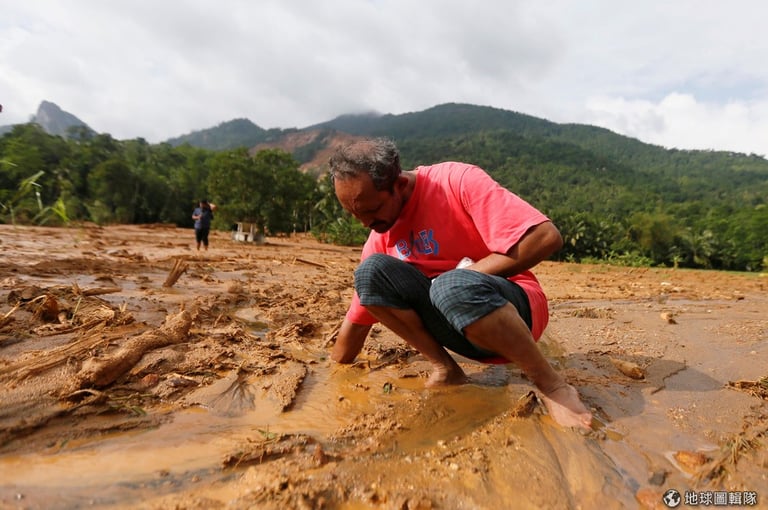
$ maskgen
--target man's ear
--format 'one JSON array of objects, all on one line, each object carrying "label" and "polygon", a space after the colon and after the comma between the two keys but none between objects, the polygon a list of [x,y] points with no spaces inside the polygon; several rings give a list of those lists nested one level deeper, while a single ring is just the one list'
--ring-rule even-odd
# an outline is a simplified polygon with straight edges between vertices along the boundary
[{"label": "man's ear", "polygon": [[400,174],[397,178],[394,184],[395,189],[402,194],[406,190],[409,184],[409,178],[403,174]]}]

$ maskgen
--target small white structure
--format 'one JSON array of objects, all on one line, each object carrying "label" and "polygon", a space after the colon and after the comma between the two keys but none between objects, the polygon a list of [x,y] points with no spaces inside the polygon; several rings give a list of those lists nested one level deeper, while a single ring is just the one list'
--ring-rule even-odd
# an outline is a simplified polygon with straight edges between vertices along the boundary
[{"label": "small white structure", "polygon": [[233,231],[233,240],[243,242],[250,242],[258,244],[264,244],[264,234],[258,231],[256,224],[252,223],[237,222],[237,231]]}]

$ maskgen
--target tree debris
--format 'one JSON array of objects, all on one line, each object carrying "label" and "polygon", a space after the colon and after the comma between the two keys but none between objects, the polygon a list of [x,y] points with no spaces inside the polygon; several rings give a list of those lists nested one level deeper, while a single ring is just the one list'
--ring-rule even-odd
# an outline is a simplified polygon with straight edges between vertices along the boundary
[{"label": "tree debris", "polygon": [[759,398],[768,400],[768,376],[765,376],[756,381],[739,380],[735,381],[729,381],[727,384],[728,387],[749,393],[750,394]]},{"label": "tree debris", "polygon": [[316,262],[301,258],[294,258],[294,262],[300,262],[309,265],[326,269],[328,269],[328,266],[324,264]]},{"label": "tree debris", "polygon": [[537,397],[534,391],[529,391],[528,393],[521,396],[513,408],[510,412],[510,416],[518,418],[524,418],[530,416],[534,411],[538,403]]},{"label": "tree debris", "polygon": [[180,342],[186,339],[192,322],[192,317],[186,310],[182,311],[175,315],[168,316],[164,324],[156,330],[148,331],[136,337],[128,339],[117,351],[103,358],[91,358],[84,363],[79,373],[75,376],[74,387],[78,389],[93,387],[99,388],[109,385],[133,367],[146,352]]},{"label": "tree debris", "polygon": [[180,258],[176,258],[173,266],[171,270],[162,286],[168,288],[173,286],[183,274],[188,270],[189,264]]}]

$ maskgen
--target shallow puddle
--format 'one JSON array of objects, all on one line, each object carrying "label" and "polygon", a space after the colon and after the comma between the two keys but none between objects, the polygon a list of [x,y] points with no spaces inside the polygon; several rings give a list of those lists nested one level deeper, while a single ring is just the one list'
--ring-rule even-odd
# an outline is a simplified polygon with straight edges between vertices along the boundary
[{"label": "shallow puddle", "polygon": [[[95,440],[72,441],[52,446],[46,454],[11,455],[0,457],[1,493],[17,495],[28,502],[46,494],[50,497],[64,497],[79,501],[91,494],[109,494],[108,501],[113,501],[117,494],[165,484],[177,491],[179,483],[212,475],[221,476],[221,460],[240,444],[251,439],[259,439],[270,433],[301,433],[322,438],[344,426],[362,412],[372,412],[382,403],[400,401],[416,391],[422,391],[423,381],[416,378],[399,379],[391,366],[371,372],[332,365],[326,362],[313,365],[292,407],[283,413],[275,409],[273,404],[256,399],[253,409],[247,412],[226,416],[198,406],[175,412],[171,421],[149,431],[112,433]],[[476,421],[461,408],[471,399],[473,411],[489,412],[487,404],[478,398],[467,399],[463,393],[479,393],[468,386],[459,393],[435,397],[443,413],[455,417],[439,423],[445,435],[462,433]],[[496,393],[505,392],[503,388],[495,388]],[[418,446],[414,436],[412,447]]]},{"label": "shallow puddle", "polygon": [[222,469],[222,459],[237,450],[238,445],[263,438],[268,434],[305,434],[315,437],[327,437],[364,413],[373,414],[380,407],[410,399],[418,402],[419,408],[383,448],[396,455],[406,455],[429,449],[458,437],[467,435],[510,408],[518,397],[529,389],[523,384],[509,385],[510,371],[506,365],[482,366],[471,375],[472,384],[438,390],[424,390],[422,378],[400,376],[395,365],[373,370],[343,366],[324,361],[312,365],[291,408],[282,413],[272,403],[255,399],[252,410],[227,416],[198,406],[175,412],[171,421],[151,430],[107,434],[96,440],[75,440],[52,446],[45,454],[11,455],[0,458],[3,500],[18,498],[19,508],[44,508],[54,500],[57,508],[77,508],[84,500],[98,506],[120,506],[144,494],[156,497],[160,494],[180,491],[203,481],[222,481],[233,473]]},{"label": "shallow puddle", "polygon": [[[151,430],[107,434],[98,439],[71,441],[51,446],[45,454],[11,455],[0,458],[3,500],[18,498],[19,508],[45,508],[54,500],[56,508],[78,508],[85,500],[96,506],[121,506],[142,497],[182,491],[200,483],[222,481],[234,475],[233,470],[222,470],[222,461],[246,443],[260,440],[271,434],[304,434],[318,438],[326,438],[364,415],[374,415],[380,407],[404,402],[418,406],[379,447],[383,453],[401,458],[421,454],[460,437],[470,436],[484,425],[514,406],[516,399],[532,389],[512,366],[471,364],[469,368],[470,385],[427,390],[422,377],[401,377],[402,366],[395,364],[376,367],[338,365],[327,360],[327,353],[314,353],[298,347],[291,355],[306,362],[309,369],[290,408],[284,411],[264,397],[256,382],[234,372],[184,398],[190,403],[207,402],[207,406],[194,405],[173,413],[172,420]],[[553,440],[566,453],[583,457],[581,439],[546,438],[535,421],[527,420],[513,433],[524,439],[535,452],[550,452]],[[254,312],[239,311],[238,317],[260,333],[267,327]],[[596,480],[611,476],[612,466],[598,457],[594,475]],[[555,357],[563,352],[558,342],[550,338],[541,344],[548,355]]]}]

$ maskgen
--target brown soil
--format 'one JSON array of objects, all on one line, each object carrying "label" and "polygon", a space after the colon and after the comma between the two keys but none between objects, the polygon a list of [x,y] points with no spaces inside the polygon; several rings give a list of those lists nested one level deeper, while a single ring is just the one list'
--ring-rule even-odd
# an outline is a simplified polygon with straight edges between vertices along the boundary
[{"label": "brown soil", "polygon": [[440,390],[425,390],[426,362],[385,328],[375,328],[359,360],[351,366],[334,365],[327,357],[349,298],[358,249],[321,244],[306,236],[269,238],[261,245],[232,241],[228,232],[213,233],[209,252],[195,252],[193,232],[163,225],[61,228],[0,226],[0,508],[130,508],[245,509],[326,508],[331,509],[664,508],[661,495],[673,488],[693,498],[723,494],[745,506],[768,508],[768,405],[768,280],[765,275],[544,263],[536,271],[552,302],[550,326],[539,345],[580,392],[597,417],[589,434],[558,428],[537,403],[530,384],[514,366],[483,365],[459,358],[472,383]]}]

